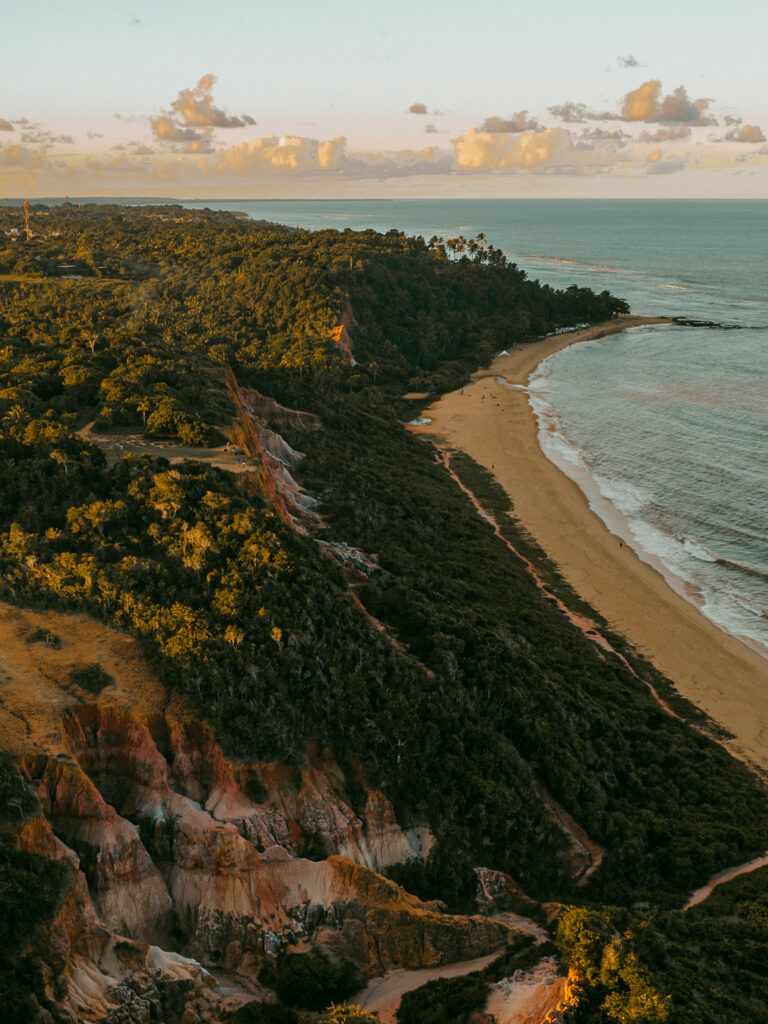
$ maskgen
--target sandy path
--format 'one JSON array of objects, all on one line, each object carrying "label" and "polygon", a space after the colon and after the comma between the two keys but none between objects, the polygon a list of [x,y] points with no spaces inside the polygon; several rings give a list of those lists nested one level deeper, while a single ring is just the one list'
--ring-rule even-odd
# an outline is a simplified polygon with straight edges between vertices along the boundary
[{"label": "sandy path", "polygon": [[716,874],[708,881],[706,885],[694,892],[684,908],[686,910],[706,900],[718,885],[732,880],[744,874],[749,873],[762,867],[768,866],[768,853],[741,865],[727,869]]},{"label": "sandy path", "polygon": [[352,998],[350,1002],[366,1010],[379,1013],[381,1024],[395,1024],[395,1014],[403,995],[438,978],[451,978],[470,973],[484,968],[499,956],[500,950],[477,959],[429,968],[410,970],[399,968],[387,972],[382,977],[371,979],[364,990]]},{"label": "sandy path", "polygon": [[475,375],[475,382],[447,395],[424,412],[431,422],[413,430],[438,435],[489,469],[510,496],[516,517],[559,567],[564,577],[609,623],[675,683],[680,692],[736,736],[730,749],[768,769],[768,662],[736,638],[717,627],[667,584],[662,575],[610,532],[590,507],[581,489],[544,456],[538,441],[537,424],[525,391],[511,388],[507,384],[526,385],[529,376],[543,358],[573,343],[611,334],[630,326],[666,322],[655,318],[627,317],[601,326],[547,338],[498,357],[490,368]]}]

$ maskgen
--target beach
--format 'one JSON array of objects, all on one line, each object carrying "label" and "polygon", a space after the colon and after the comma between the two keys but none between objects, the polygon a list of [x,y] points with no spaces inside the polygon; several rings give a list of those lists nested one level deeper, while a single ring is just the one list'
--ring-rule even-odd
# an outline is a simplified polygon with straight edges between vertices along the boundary
[{"label": "beach", "polygon": [[656,567],[641,559],[623,539],[612,533],[590,506],[581,488],[544,455],[538,440],[538,425],[524,389],[530,375],[544,358],[569,345],[610,335],[634,326],[668,322],[661,318],[625,316],[609,323],[549,337],[502,354],[489,367],[474,374],[471,384],[444,396],[421,414],[430,421],[413,430],[438,436],[491,471],[512,501],[514,515],[554,562],[574,589],[687,697],[735,737],[727,744],[733,753],[768,769],[768,659],[706,618],[693,603],[674,590]]}]

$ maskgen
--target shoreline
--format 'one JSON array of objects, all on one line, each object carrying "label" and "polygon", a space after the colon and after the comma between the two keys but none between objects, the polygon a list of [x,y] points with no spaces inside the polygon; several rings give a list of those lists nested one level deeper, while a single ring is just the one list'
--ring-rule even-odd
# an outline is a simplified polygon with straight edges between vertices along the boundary
[{"label": "shoreline", "polygon": [[644,560],[590,508],[588,497],[575,481],[546,456],[540,444],[537,418],[529,403],[527,381],[542,360],[572,344],[602,338],[636,326],[673,323],[670,318],[625,316],[603,324],[547,337],[498,356],[488,368],[478,371],[464,388],[444,396],[420,414],[431,422],[409,428],[418,433],[436,434],[489,470],[511,498],[514,516],[554,562],[571,586],[690,700],[736,737],[725,744],[737,755],[768,769],[768,661],[744,642],[707,618],[694,603],[679,593],[659,568]]}]

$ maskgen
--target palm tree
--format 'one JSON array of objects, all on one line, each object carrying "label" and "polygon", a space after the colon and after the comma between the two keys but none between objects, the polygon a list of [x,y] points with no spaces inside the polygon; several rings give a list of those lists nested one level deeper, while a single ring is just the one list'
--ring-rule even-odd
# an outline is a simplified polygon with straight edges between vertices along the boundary
[{"label": "palm tree", "polygon": [[151,407],[147,399],[142,399],[138,405],[137,410],[142,414],[143,420],[143,425],[145,429],[146,425],[147,413],[150,411]]}]

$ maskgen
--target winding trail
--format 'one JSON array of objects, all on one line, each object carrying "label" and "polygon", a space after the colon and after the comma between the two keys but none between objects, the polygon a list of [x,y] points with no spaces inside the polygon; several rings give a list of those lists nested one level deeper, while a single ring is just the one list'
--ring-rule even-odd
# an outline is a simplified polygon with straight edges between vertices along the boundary
[{"label": "winding trail", "polygon": [[717,886],[768,865],[768,852],[765,854],[741,865],[722,871],[712,876],[706,885],[695,891],[683,909],[687,910],[706,900]]}]

